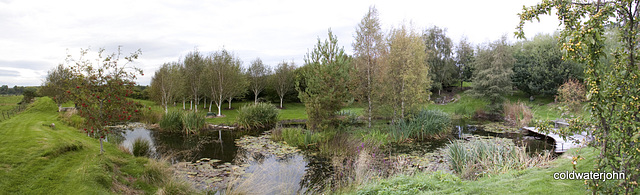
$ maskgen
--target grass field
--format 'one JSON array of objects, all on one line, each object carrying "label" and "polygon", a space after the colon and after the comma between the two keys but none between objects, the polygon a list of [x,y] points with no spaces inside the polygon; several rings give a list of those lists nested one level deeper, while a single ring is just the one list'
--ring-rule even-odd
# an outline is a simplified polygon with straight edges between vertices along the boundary
[{"label": "grass field", "polygon": [[[121,151],[113,144],[107,142],[104,146],[107,153],[99,154],[99,141],[88,137],[76,129],[65,125],[58,118],[57,107],[49,97],[41,97],[25,111],[18,116],[0,123],[0,179],[0,194],[71,194],[156,193],[161,184],[153,182],[154,174],[157,178],[157,169],[153,168],[151,160],[130,155]],[[52,123],[56,124],[55,130],[47,125]]]},{"label": "grass field", "polygon": [[0,96],[0,111],[5,111],[14,109],[21,100],[22,100],[23,96],[21,95],[17,96]]},{"label": "grass field", "polygon": [[[231,125],[236,123],[236,118],[238,114],[238,109],[248,104],[253,104],[252,100],[244,102],[237,101],[232,103],[232,110],[228,110],[228,103],[223,104],[222,113],[223,117],[209,118],[206,119],[206,122],[213,124],[218,124]],[[279,120],[307,119],[308,117],[306,113],[305,108],[303,103],[283,103],[284,109],[280,109],[280,113]],[[154,112],[160,112],[164,113],[164,109],[159,105],[153,101],[145,100],[136,100],[148,107],[149,105]],[[343,110],[347,110],[361,115],[363,109],[355,106],[351,106],[343,109]],[[178,111],[183,109],[182,104],[176,104],[176,106],[169,106],[169,111]],[[208,104],[206,109],[203,105],[199,105],[198,112],[204,115],[208,112]],[[217,108],[214,103],[211,109],[212,113],[217,113]],[[186,108],[188,111],[190,107],[187,101]],[[279,104],[275,104],[273,105],[279,106]]]}]

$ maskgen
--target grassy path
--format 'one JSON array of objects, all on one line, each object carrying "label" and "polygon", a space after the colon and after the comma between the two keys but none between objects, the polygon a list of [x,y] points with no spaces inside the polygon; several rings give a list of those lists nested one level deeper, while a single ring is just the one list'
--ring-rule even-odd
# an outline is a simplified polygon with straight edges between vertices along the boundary
[{"label": "grassy path", "polygon": [[[143,181],[142,176],[145,172],[145,165],[149,160],[145,158],[136,158],[117,149],[114,145],[109,143],[105,144],[106,154],[99,155],[99,144],[97,140],[88,137],[74,128],[65,125],[58,119],[57,106],[48,98],[44,97],[40,99],[19,115],[9,120],[0,123],[0,179],[0,194],[105,194],[138,191],[155,192],[158,188]],[[50,123],[55,123],[56,129],[49,128]]]}]

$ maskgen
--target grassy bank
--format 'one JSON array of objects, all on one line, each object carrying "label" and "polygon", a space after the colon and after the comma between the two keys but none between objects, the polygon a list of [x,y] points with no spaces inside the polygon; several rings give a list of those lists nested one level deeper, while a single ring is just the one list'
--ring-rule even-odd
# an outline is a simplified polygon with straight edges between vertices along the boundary
[{"label": "grassy bank", "polygon": [[[51,99],[44,97],[39,99],[20,115],[11,119],[0,123],[0,179],[0,188],[2,193],[15,194],[98,194],[155,193],[160,189],[167,191],[171,191],[181,188],[176,186],[168,171],[168,165],[147,158],[135,157],[120,150],[112,143],[105,143],[106,154],[99,154],[99,142],[95,139],[90,138],[76,129],[63,124],[58,118],[57,108]],[[55,128],[49,127],[50,123],[55,123]]]},{"label": "grassy bank", "polygon": [[[507,100],[511,102],[521,102],[530,107],[533,114],[533,119],[542,120],[554,120],[562,117],[567,118],[571,118],[579,116],[588,116],[588,113],[583,111],[579,113],[567,115],[563,116],[558,104],[554,102],[553,97],[542,96],[534,98],[534,101],[530,101],[527,95],[520,91],[517,91],[512,94],[506,96]],[[470,117],[478,110],[484,109],[488,102],[475,98],[470,95],[463,92],[456,94],[460,97],[456,102],[452,102],[444,105],[434,104],[425,105],[429,109],[440,109],[456,117]]]},{"label": "grassy bank", "polygon": [[597,157],[598,151],[592,148],[585,148],[583,149],[572,149],[564,155],[553,161],[548,168],[533,168],[522,170],[513,170],[500,174],[482,177],[477,180],[463,180],[451,173],[435,172],[425,172],[410,176],[398,176],[374,182],[367,185],[360,186],[356,189],[352,189],[343,193],[352,194],[584,194],[588,193],[584,184],[584,180],[555,180],[552,174],[559,172],[574,171],[573,166],[571,163],[571,156],[577,156],[578,154],[585,159],[580,160],[576,166],[576,172],[585,172],[594,171],[593,162]]}]

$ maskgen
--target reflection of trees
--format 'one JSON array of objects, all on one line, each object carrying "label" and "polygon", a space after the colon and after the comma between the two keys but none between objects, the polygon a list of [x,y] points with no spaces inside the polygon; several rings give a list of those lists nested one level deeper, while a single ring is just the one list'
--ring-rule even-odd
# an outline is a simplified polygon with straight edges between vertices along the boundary
[{"label": "reflection of trees", "polygon": [[150,133],[156,144],[156,150],[165,157],[169,156],[172,161],[195,161],[201,158],[209,158],[218,159],[224,162],[230,162],[234,159],[237,149],[234,142],[238,134],[230,131],[204,131],[197,135],[187,135],[180,133],[176,133],[153,131]]}]

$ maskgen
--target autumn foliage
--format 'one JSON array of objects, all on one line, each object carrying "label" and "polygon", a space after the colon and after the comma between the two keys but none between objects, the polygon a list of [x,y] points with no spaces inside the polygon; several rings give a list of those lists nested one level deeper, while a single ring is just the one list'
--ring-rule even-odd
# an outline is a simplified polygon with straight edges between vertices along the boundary
[{"label": "autumn foliage", "polygon": [[74,86],[66,91],[77,106],[79,115],[85,119],[84,130],[88,134],[99,138],[101,142],[107,134],[111,133],[108,127],[114,125],[126,123],[139,115],[143,107],[138,103],[129,98],[134,92],[135,81],[137,73],[142,74],[142,70],[129,66],[131,62],[139,56],[141,50],[139,50],[124,58],[125,63],[120,63],[121,50],[119,48],[117,53],[106,55],[103,48],[98,51],[96,60],[89,60],[84,58],[90,54],[88,49],[82,50],[79,59],[73,59],[69,54],[66,60],[67,65],[69,66],[74,75]]}]

